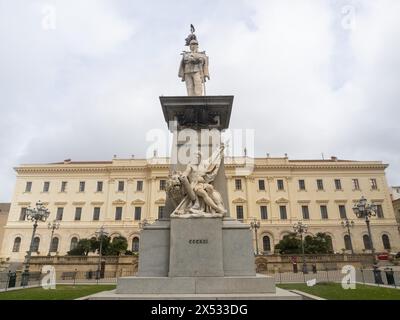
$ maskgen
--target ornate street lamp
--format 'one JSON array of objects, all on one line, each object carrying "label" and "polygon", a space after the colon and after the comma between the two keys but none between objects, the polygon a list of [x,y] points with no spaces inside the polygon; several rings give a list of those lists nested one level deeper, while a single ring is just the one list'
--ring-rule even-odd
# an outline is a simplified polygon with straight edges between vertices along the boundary
[{"label": "ornate street lamp", "polygon": [[371,251],[374,256],[375,250],[373,244],[370,226],[370,219],[372,216],[376,216],[377,209],[376,205],[371,203],[371,204],[367,203],[367,199],[363,197],[354,205],[353,210],[355,214],[358,218],[364,218],[367,225],[367,227]]},{"label": "ornate street lamp", "polygon": [[52,247],[52,243],[55,229],[56,230],[59,229],[60,225],[60,223],[56,220],[54,220],[51,224],[49,221],[48,225],[48,229],[52,230],[51,233],[50,242],[49,251],[47,256],[51,256]]},{"label": "ornate street lamp", "polygon": [[307,233],[308,227],[305,223],[304,225],[300,220],[298,223],[293,226],[294,231],[295,233],[300,235],[301,239],[302,254],[303,264],[303,273],[308,273],[305,258],[304,246],[303,235]]},{"label": "ornate street lamp", "polygon": [[254,217],[252,222],[251,220],[250,226],[252,230],[253,228],[255,233],[256,249],[256,255],[259,255],[259,253],[258,238],[257,231],[260,227],[260,221],[255,218]]},{"label": "ornate street lamp", "polygon": [[21,286],[25,286],[28,285],[29,279],[29,271],[31,256],[32,252],[34,248],[34,240],[38,223],[39,221],[44,222],[46,221],[50,213],[43,203],[39,200],[36,204],[35,208],[28,207],[26,210],[26,219],[32,221],[33,221],[33,230],[30,244],[29,249],[25,257],[24,264],[24,270],[22,275]]},{"label": "ornate street lamp", "polygon": [[353,248],[351,235],[350,228],[354,227],[354,221],[349,221],[348,218],[345,218],[341,223],[341,225],[345,228],[347,228],[348,236],[349,236],[350,246],[351,253],[354,255],[354,250]]},{"label": "ornate street lamp", "polygon": [[99,230],[95,232],[95,233],[97,237],[100,241],[99,256],[98,264],[97,275],[96,274],[97,279],[100,279],[101,262],[102,256],[102,245],[103,239],[106,235],[107,237],[109,233],[104,230],[104,226],[102,226]]}]

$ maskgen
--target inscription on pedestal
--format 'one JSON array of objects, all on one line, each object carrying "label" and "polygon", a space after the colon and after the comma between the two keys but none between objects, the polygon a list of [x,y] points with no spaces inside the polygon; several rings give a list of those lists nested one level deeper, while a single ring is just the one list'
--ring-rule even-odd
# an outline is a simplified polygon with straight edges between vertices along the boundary
[{"label": "inscription on pedestal", "polygon": [[171,221],[171,226],[170,265],[169,276],[174,277],[219,276],[223,276],[223,255],[222,222],[222,218],[197,218],[193,219],[173,218]]}]

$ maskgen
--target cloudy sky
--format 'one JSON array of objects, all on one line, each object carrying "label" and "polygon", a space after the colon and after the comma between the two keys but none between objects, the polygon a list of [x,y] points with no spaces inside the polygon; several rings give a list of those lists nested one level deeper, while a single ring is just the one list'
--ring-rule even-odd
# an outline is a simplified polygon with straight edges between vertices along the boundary
[{"label": "cloudy sky", "polygon": [[196,26],[200,47],[210,55],[210,80],[207,87],[208,95],[234,95],[235,99],[231,122],[232,129],[255,129],[255,156],[283,156],[286,152],[291,159],[317,159],[334,155],[342,159],[381,160],[390,165],[387,174],[389,183],[400,185],[400,18],[400,0],[333,0],[329,1],[239,0],[153,1],[111,0],[0,0],[0,201],[10,201],[15,179],[14,166],[24,163],[48,163],[70,158],[74,160],[110,160],[115,154],[122,158],[145,156],[149,145],[145,134],[152,129],[166,129],[158,99],[159,95],[186,95],[185,85],[176,77],[180,56],[191,22]]}]

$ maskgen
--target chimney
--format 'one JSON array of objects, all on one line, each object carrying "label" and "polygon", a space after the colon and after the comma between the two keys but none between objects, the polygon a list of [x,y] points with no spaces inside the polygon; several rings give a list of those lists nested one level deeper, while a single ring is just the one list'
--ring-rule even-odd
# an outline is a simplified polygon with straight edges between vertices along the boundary
[{"label": "chimney", "polygon": [[338,158],[335,156],[331,156],[331,160],[334,161],[338,161]]},{"label": "chimney", "polygon": [[62,162],[64,162],[64,164],[67,164],[71,163],[71,159],[66,159]]}]

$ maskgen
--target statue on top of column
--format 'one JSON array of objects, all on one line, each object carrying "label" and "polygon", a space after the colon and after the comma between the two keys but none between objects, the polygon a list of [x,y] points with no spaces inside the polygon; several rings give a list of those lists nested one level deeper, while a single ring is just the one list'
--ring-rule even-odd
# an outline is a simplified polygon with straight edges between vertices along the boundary
[{"label": "statue on top of column", "polygon": [[178,75],[186,85],[188,96],[201,96],[205,95],[205,85],[206,79],[210,79],[208,69],[208,57],[204,51],[198,51],[198,43],[196,35],[194,34],[195,28],[191,24],[191,32],[185,40],[186,42],[186,46],[189,46],[190,51],[183,51]]}]

